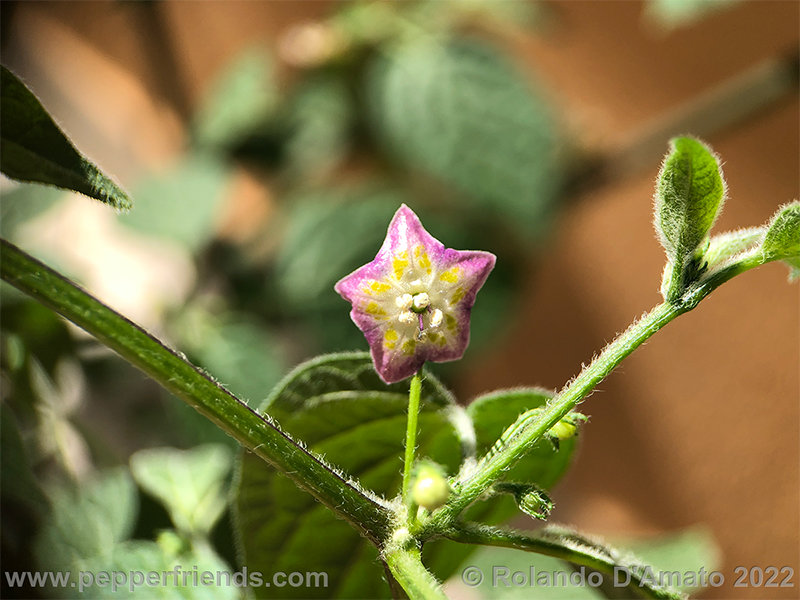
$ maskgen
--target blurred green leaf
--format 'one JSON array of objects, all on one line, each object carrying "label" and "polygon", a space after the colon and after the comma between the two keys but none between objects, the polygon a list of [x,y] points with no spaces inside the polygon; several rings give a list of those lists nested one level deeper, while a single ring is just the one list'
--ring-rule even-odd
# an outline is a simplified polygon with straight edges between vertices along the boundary
[{"label": "blurred green leaf", "polygon": [[[674,533],[656,537],[649,540],[621,540],[616,546],[628,549],[644,563],[652,566],[652,572],[657,577],[660,572],[670,575],[674,572],[685,573],[697,573],[701,568],[707,573],[718,569],[722,564],[721,553],[712,533],[708,529],[697,526]],[[700,581],[693,585],[689,577],[673,578],[675,583],[674,587],[684,593],[689,594],[701,589]]]},{"label": "blurred green leaf", "polygon": [[[70,570],[82,560],[91,558],[108,559],[117,544],[128,537],[133,527],[138,509],[136,490],[126,468],[117,468],[102,473],[94,479],[77,485],[71,483],[57,486],[49,492],[52,509],[34,540],[34,552],[41,570]],[[66,590],[61,590],[61,594],[69,595]]]},{"label": "blurred green leaf", "polygon": [[232,146],[246,137],[269,117],[277,105],[278,99],[278,91],[275,80],[273,62],[263,49],[252,49],[242,54],[229,64],[212,86],[195,118],[194,129],[195,140],[198,145],[216,148]]},{"label": "blurred green leaf", "polygon": [[[373,188],[314,192],[299,196],[291,205],[285,237],[276,261],[278,284],[287,301],[300,310],[318,306],[323,298],[328,305],[339,305],[338,297],[333,290],[334,284],[354,269],[374,258],[382,242],[392,216],[402,202],[400,194],[388,189]],[[357,231],[359,235],[343,235],[344,231]]]},{"label": "blurred green leaf", "polygon": [[34,95],[12,72],[2,65],[0,81],[0,170],[9,177],[17,180],[36,182],[73,190],[106,203],[118,209],[127,210],[132,206],[127,194],[95,165],[80,154]]},{"label": "blurred green leaf", "polygon": [[719,566],[719,553],[711,537],[703,530],[693,529],[643,542],[623,543],[622,547],[633,547],[634,552],[617,550],[602,542],[563,527],[548,527],[530,536],[543,541],[550,550],[561,549],[562,555],[604,563],[613,574],[596,572],[593,568],[569,563],[531,551],[523,552],[516,548],[483,547],[458,569],[463,581],[470,585],[479,598],[578,599],[646,597],[675,598],[698,587],[684,584],[693,579],[699,581],[699,572],[702,568],[706,574]]},{"label": "blurred green leaf", "polygon": [[350,93],[344,81],[331,75],[319,75],[303,82],[290,101],[288,111],[289,136],[286,145],[286,157],[292,174],[303,179],[303,183],[307,185],[309,180],[320,180],[339,164],[348,150],[349,143],[348,136],[353,118]]},{"label": "blurred green leaf", "polygon": [[[568,582],[573,570],[564,563],[551,557],[523,552],[516,549],[480,547],[458,571],[455,580],[461,582],[462,578],[475,577],[474,573],[481,572],[482,578],[479,584],[473,585],[474,579],[468,579],[473,597],[482,600],[504,600],[508,599],[531,600],[599,600],[606,597],[597,590],[588,586],[561,585],[562,577]],[[549,577],[551,579],[529,582],[531,572],[535,575]],[[519,585],[511,583],[512,573],[523,572],[515,580]]]},{"label": "blurred green leaf", "polygon": [[367,76],[368,96],[373,127],[390,152],[412,169],[429,173],[460,189],[465,203],[489,221],[497,218],[526,237],[542,233],[547,227],[547,217],[559,191],[561,175],[556,154],[552,113],[527,80],[500,52],[482,42],[468,38],[446,41],[419,36],[392,47],[373,62]]},{"label": "blurred green leaf", "polygon": [[[289,205],[283,241],[276,256],[274,280],[279,298],[277,306],[283,315],[298,320],[318,349],[329,351],[355,347],[364,347],[364,337],[352,323],[347,305],[332,288],[337,281],[358,267],[373,259],[383,241],[390,218],[405,199],[398,191],[375,184],[356,187],[332,188],[307,192],[293,197]],[[342,235],[343,231],[359,231],[358,236]]]},{"label": "blurred green leaf", "polygon": [[181,347],[225,386],[244,401],[256,401],[256,406],[266,397],[285,371],[285,365],[279,344],[265,327],[253,318],[238,314],[214,315],[200,308],[189,307],[182,311],[174,325],[175,332],[181,343]]},{"label": "blurred green leaf", "polygon": [[[430,27],[430,23],[435,22],[438,28],[449,29],[464,29],[464,21],[468,25],[474,23],[498,27],[504,27],[529,28],[534,26],[541,20],[544,9],[541,2],[509,1],[487,2],[483,0],[451,0],[445,3],[438,0],[425,0],[416,3],[404,11],[404,16],[410,16],[417,23]],[[410,8],[413,12],[409,15]]]},{"label": "blurred green leaf", "polygon": [[61,189],[30,184],[23,184],[0,195],[0,235],[4,238],[12,241],[16,239],[15,233],[21,225],[34,218],[53,206],[66,195]]},{"label": "blurred green leaf", "polygon": [[16,553],[28,545],[31,531],[35,529],[37,521],[44,517],[49,509],[49,503],[33,473],[23,441],[17,420],[5,401],[0,407],[0,489],[2,499],[3,531],[2,541],[4,551],[11,547]]},{"label": "blurred green leaf", "polygon": [[[81,563],[81,569],[94,575],[95,585],[86,586],[82,592],[88,597],[99,598],[163,599],[210,600],[214,599],[229,600],[240,598],[240,591],[234,583],[226,586],[229,567],[208,547],[184,550],[176,554],[171,553],[163,544],[147,541],[134,540],[123,542],[115,547],[110,557],[102,560],[89,560]],[[151,585],[144,581],[135,579],[134,572],[140,572],[146,575],[152,572],[159,573],[159,585]],[[204,572],[211,572],[214,583],[204,585],[201,578]],[[98,581],[99,572],[111,572],[110,582]],[[219,573],[221,585],[216,584]],[[174,574],[176,568],[180,568],[178,574]]]},{"label": "blurred green leaf", "polygon": [[164,173],[152,175],[138,182],[134,194],[137,199],[136,209],[120,217],[120,222],[144,233],[178,242],[193,251],[198,249],[213,237],[223,200],[223,189],[228,175],[222,163],[208,156],[191,155],[181,163]]},{"label": "blurred green leaf", "polygon": [[712,13],[730,7],[741,0],[649,0],[645,6],[645,15],[663,27],[674,28],[692,23]]},{"label": "blurred green leaf", "polygon": [[[386,385],[378,377],[366,352],[321,357],[300,366],[283,381],[264,405],[286,430],[371,490],[393,497],[399,491],[408,398],[407,384]],[[323,571],[328,573],[328,589],[255,589],[257,597],[388,597],[389,590],[377,559],[377,550],[346,523],[337,519],[326,509],[252,455],[246,454],[242,458],[237,498],[237,528],[248,569],[266,572]],[[423,382],[418,455],[430,457],[453,473],[457,467],[460,455],[458,437],[448,424],[446,408],[452,405],[453,399],[429,373]],[[317,543],[323,537],[326,544]]]},{"label": "blurred green leaf", "polygon": [[133,455],[130,460],[131,471],[138,484],[165,505],[177,529],[186,534],[207,534],[225,509],[226,501],[225,479],[231,468],[231,452],[227,447],[219,445],[205,445],[186,450],[171,448],[158,448],[142,450]]}]

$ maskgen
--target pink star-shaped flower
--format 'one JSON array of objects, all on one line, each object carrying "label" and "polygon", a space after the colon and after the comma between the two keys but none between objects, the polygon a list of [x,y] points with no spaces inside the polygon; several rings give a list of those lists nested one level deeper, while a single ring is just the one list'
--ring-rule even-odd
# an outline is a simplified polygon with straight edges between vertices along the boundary
[{"label": "pink star-shaped flower", "polygon": [[462,356],[469,342],[469,319],[476,295],[494,266],[496,258],[493,254],[481,251],[460,251],[447,248],[427,232],[414,212],[404,204],[396,212],[389,226],[386,238],[375,259],[338,281],[334,289],[352,305],[351,318],[364,334],[369,344],[375,367],[381,378],[388,383],[400,381],[416,373],[426,361],[441,362],[456,360]]}]

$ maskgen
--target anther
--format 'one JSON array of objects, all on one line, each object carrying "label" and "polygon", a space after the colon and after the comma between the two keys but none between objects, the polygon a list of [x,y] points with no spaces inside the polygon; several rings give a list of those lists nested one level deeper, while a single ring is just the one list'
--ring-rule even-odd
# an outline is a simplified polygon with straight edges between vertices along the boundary
[{"label": "anther", "polygon": [[425,292],[421,292],[414,295],[412,300],[413,304],[412,308],[415,312],[420,313],[424,311],[428,308],[430,304],[430,300],[428,294]]}]

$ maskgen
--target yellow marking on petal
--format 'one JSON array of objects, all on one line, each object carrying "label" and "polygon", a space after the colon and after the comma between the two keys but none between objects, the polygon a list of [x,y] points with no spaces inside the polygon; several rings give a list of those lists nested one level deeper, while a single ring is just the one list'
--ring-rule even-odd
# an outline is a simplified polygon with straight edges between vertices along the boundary
[{"label": "yellow marking on petal", "polygon": [[402,251],[395,256],[392,261],[392,266],[395,278],[398,280],[401,280],[408,265],[409,264],[407,251]]},{"label": "yellow marking on petal", "polygon": [[459,287],[453,294],[451,298],[451,304],[455,305],[459,303],[464,297],[467,291],[463,288]]},{"label": "yellow marking on petal", "polygon": [[446,345],[446,341],[445,337],[437,333],[432,332],[428,332],[427,336],[429,341],[434,344],[439,345],[437,346],[443,347]]},{"label": "yellow marking on petal", "polygon": [[375,317],[385,317],[386,315],[385,311],[375,302],[369,302],[364,309],[366,313]]},{"label": "yellow marking on petal", "polygon": [[396,342],[399,338],[398,332],[394,329],[390,329],[386,331],[384,336],[385,342],[385,347],[390,350],[393,350],[396,346]]},{"label": "yellow marking on petal", "polygon": [[456,266],[449,269],[441,273],[439,277],[441,281],[449,283],[457,283],[460,271],[460,268]]},{"label": "yellow marking on petal", "polygon": [[371,290],[377,293],[383,293],[388,291],[391,289],[391,285],[389,284],[377,281],[373,281],[370,285]]},{"label": "yellow marking on petal", "polygon": [[416,348],[416,340],[406,340],[402,345],[402,352],[407,355],[413,354]]},{"label": "yellow marking on petal", "polygon": [[446,314],[445,319],[446,326],[449,331],[454,332],[457,328],[458,322],[456,318],[450,314]]},{"label": "yellow marking on petal", "polygon": [[431,262],[427,253],[422,245],[415,246],[415,251],[414,253],[418,264],[421,268],[425,269],[428,274],[432,273],[431,272]]}]

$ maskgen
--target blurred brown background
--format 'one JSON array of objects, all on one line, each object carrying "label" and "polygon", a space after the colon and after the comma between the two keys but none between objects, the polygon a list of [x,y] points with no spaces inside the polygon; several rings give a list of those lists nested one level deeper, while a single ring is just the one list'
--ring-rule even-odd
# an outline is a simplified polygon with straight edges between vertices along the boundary
[{"label": "blurred brown background", "polygon": [[[536,35],[505,36],[503,41],[549,90],[577,141],[590,153],[608,157],[612,168],[574,193],[551,234],[547,250],[536,261],[518,308],[525,316],[490,357],[473,368],[459,391],[464,398],[498,387],[533,384],[557,388],[636,317],[660,300],[658,291],[664,256],[651,228],[653,182],[670,134],[699,133],[723,158],[730,196],[716,231],[763,224],[779,205],[798,197],[799,125],[797,88],[771,96],[766,84],[756,86],[754,108],[745,97],[729,118],[712,109],[720,124],[691,118],[698,103],[735,78],[754,73],[797,52],[800,3],[763,1],[735,3],[696,22],[666,31],[649,25],[641,2],[546,2],[547,25]],[[785,266],[772,264],[727,283],[696,310],[667,327],[612,375],[582,409],[591,416],[576,465],[555,492],[556,520],[599,534],[638,535],[666,532],[699,523],[707,523],[722,548],[726,587],[705,592],[708,598],[794,598],[798,589],[733,589],[734,566],[792,566],[800,576],[800,412],[798,286],[787,286]],[[142,171],[171,161],[181,150],[186,117],[218,71],[241,50],[257,42],[277,49],[289,26],[329,14],[336,2],[166,2],[153,7],[117,2],[3,3],[4,62],[27,80],[82,150],[125,183]],[[244,176],[231,184],[223,228],[234,235],[253,218],[269,219],[269,193]],[[279,65],[284,82],[292,81],[292,68]]]}]

